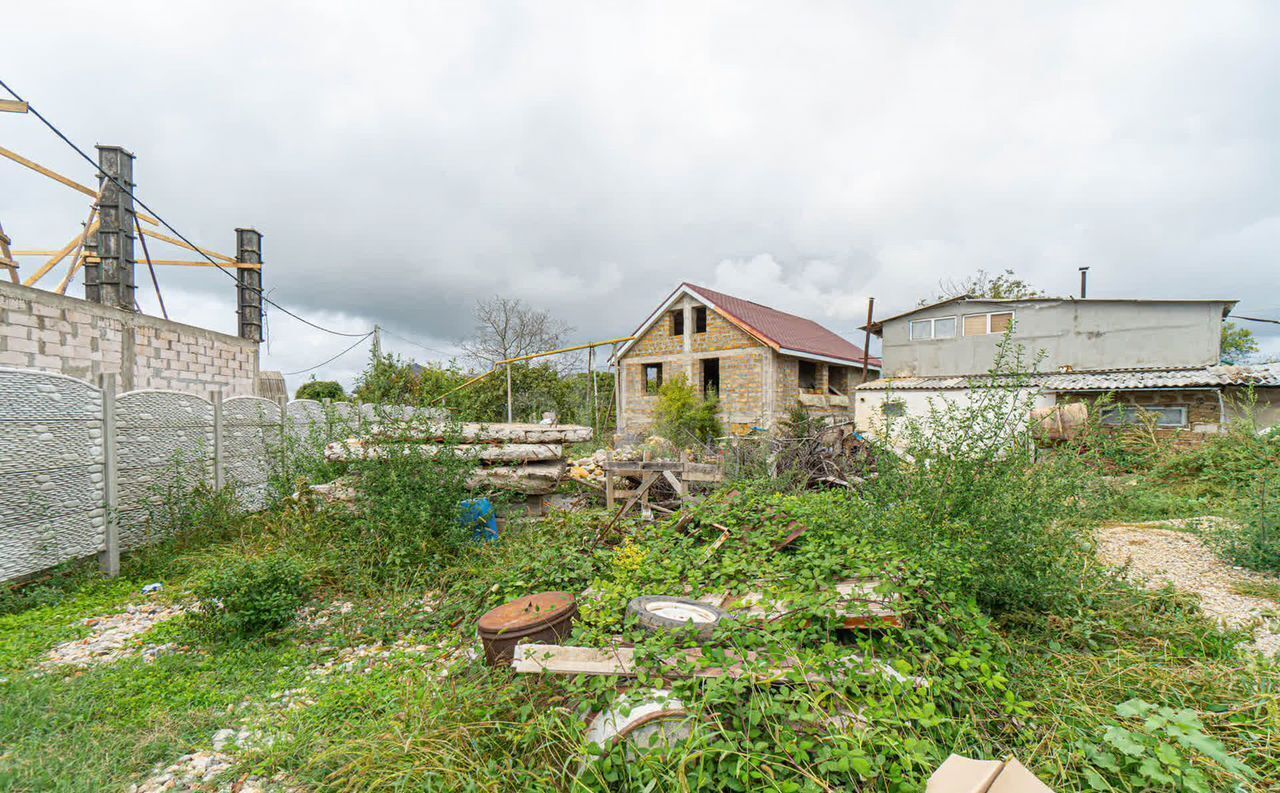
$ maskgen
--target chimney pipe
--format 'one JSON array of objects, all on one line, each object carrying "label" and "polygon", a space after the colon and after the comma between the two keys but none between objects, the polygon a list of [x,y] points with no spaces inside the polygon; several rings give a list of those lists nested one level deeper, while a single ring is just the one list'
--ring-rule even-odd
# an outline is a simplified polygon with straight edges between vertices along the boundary
[{"label": "chimney pipe", "polygon": [[1080,298],[1084,300],[1087,296],[1087,272],[1090,268],[1087,266],[1079,267],[1080,277]]}]

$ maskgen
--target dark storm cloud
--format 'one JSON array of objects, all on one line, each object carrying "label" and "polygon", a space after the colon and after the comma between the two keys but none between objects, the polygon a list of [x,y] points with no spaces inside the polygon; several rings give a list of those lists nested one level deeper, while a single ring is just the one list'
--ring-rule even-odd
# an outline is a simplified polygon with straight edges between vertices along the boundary
[{"label": "dark storm cloud", "polygon": [[[816,317],[851,334],[871,293],[886,311],[911,305],[943,279],[1007,267],[1051,292],[1071,292],[1079,265],[1091,265],[1094,296],[1241,297],[1241,313],[1279,317],[1280,140],[1280,15],[1273,4],[785,4],[250,4],[124,3],[130,37],[104,37],[98,6],[50,3],[7,9],[2,73],[82,143],[120,143],[137,152],[139,193],[191,237],[229,251],[235,226],[253,224],[266,233],[267,283],[275,300],[349,331],[380,324],[447,354],[470,329],[469,305],[489,293],[511,294],[561,314],[584,340],[628,332],[680,279],[700,282]],[[81,198],[0,162],[0,216],[19,247],[50,247],[70,237],[85,212]],[[193,323],[233,328],[230,283],[213,271],[164,271],[171,312]],[[313,332],[276,311],[265,367],[293,370],[321,361],[350,342]],[[93,176],[30,118],[0,117],[0,142],[87,181]],[[326,371],[349,379],[363,361],[354,353]],[[389,337],[387,347],[422,358],[430,354]]]}]

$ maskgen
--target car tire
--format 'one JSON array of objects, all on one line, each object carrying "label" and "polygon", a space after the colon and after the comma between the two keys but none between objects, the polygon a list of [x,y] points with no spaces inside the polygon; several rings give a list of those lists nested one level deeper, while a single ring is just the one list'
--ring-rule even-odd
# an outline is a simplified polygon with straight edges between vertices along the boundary
[{"label": "car tire", "polygon": [[664,632],[689,631],[691,624],[699,642],[709,640],[720,621],[728,616],[725,612],[708,604],[684,598],[661,596],[642,596],[634,599],[627,605],[627,613],[635,617],[643,629],[649,632]]}]

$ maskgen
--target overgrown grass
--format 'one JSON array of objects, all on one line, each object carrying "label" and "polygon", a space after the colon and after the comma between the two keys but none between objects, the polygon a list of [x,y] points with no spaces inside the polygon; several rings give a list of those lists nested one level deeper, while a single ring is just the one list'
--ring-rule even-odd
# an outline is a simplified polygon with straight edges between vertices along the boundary
[{"label": "overgrown grass", "polygon": [[[206,493],[175,509],[174,537],[125,558],[123,579],[107,584],[83,567],[48,578],[41,593],[10,594],[13,614],[1,617],[0,787],[17,790],[119,789],[189,750],[209,748],[212,732],[248,721],[274,738],[271,746],[239,751],[239,773],[285,774],[303,788],[340,791],[709,790],[920,790],[931,771],[951,752],[991,758],[1015,754],[1058,791],[1086,789],[1095,775],[1120,789],[1145,774],[1143,761],[1190,763],[1214,790],[1264,790],[1280,781],[1280,678],[1274,664],[1245,654],[1242,634],[1219,631],[1184,594],[1135,590],[1098,566],[1085,526],[1114,509],[1114,488],[1080,447],[1035,457],[1020,431],[958,446],[908,434],[903,463],[886,454],[877,480],[859,492],[779,492],[767,481],[731,483],[712,495],[686,524],[625,522],[597,542],[603,510],[511,522],[498,543],[476,544],[456,517],[470,463],[400,454],[354,466],[360,492],[354,512],[301,498],[259,515],[242,515]],[[140,638],[187,648],[149,664],[133,658],[79,672],[31,673],[33,660],[53,643],[82,633],[81,618],[116,610],[152,579],[166,583],[165,596],[183,600],[210,567],[279,555],[304,563],[326,616],[231,642],[207,636],[196,612]],[[532,591],[588,589],[571,643],[604,648],[620,637],[637,646],[639,679],[518,675],[464,654],[476,647],[475,622],[486,610]],[[682,634],[651,634],[625,618],[625,603],[640,594],[696,595],[759,592],[783,614],[773,622],[740,618],[724,624],[704,653],[731,653],[761,680],[675,676],[661,664],[692,643]],[[691,740],[633,757],[621,745],[596,753],[585,742],[586,722],[628,687],[668,686],[695,716]],[[830,586],[848,577],[879,580],[881,594],[900,597],[904,628],[843,631]],[[1135,698],[1200,720],[1190,745],[1163,751],[1127,714]],[[933,428],[960,434],[1011,408],[1018,395],[992,393],[983,407],[938,410]],[[1127,734],[1136,754],[1113,773],[1100,753]],[[858,659],[874,659],[929,682],[921,687],[893,680]],[[303,688],[307,705],[275,707],[273,694]],[[807,531],[785,551],[776,545],[801,525]]]}]

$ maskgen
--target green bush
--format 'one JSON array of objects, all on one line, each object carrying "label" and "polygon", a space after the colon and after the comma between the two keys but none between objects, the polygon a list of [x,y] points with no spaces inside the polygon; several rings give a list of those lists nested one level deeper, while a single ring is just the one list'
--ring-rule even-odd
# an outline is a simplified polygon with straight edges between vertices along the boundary
[{"label": "green bush", "polygon": [[[351,469],[357,480],[355,516],[346,524],[350,535],[344,538],[349,554],[374,581],[397,580],[407,584],[420,577],[429,577],[468,544],[473,530],[460,521],[461,502],[479,495],[468,488],[468,481],[477,466],[476,458],[443,453],[424,458],[418,437],[439,435],[441,427],[416,428],[417,421],[398,429],[399,438],[381,443],[379,458],[353,463]],[[443,443],[432,445],[446,449],[460,441],[460,427],[445,426]]]},{"label": "green bush", "polygon": [[976,385],[966,401],[932,400],[925,415],[890,421],[880,434],[890,442],[877,453],[880,474],[869,489],[881,503],[909,506],[918,519],[891,522],[887,527],[906,548],[937,549],[940,555],[956,554],[970,561],[970,585],[982,606],[992,613],[1023,610],[1053,613],[1069,613],[1081,589],[1090,551],[1086,537],[1072,525],[1088,506],[1094,474],[1079,451],[1085,439],[1052,451],[1037,452],[1033,428],[1013,417],[1029,415],[1035,398],[1026,373],[1034,368],[1006,338],[1000,348],[990,381]]},{"label": "green bush", "polygon": [[307,399],[319,401],[327,399],[335,401],[345,401],[347,397],[342,385],[335,381],[325,381],[311,380],[300,386],[295,393],[295,399],[300,400]]},{"label": "green bush", "polygon": [[681,446],[687,445],[691,441],[706,443],[723,434],[723,429],[717,415],[719,408],[718,398],[714,393],[703,397],[691,386],[683,376],[677,376],[660,387],[657,408],[657,431],[664,437]]},{"label": "green bush", "polygon": [[276,554],[268,557],[237,559],[215,568],[194,589],[204,617],[200,624],[208,635],[216,637],[226,636],[249,638],[283,627],[291,622],[299,608],[308,600],[310,591],[304,566],[294,557]]},{"label": "green bush", "polygon": [[1204,734],[1202,724],[1194,711],[1154,705],[1139,699],[1131,699],[1115,707],[1116,715],[1127,720],[1129,726],[1107,725],[1099,742],[1080,742],[1080,748],[1088,762],[1083,774],[1091,790],[1121,793],[1142,793],[1146,791],[1183,791],[1187,793],[1208,793],[1215,789],[1205,771],[1193,765],[1192,760],[1197,756],[1213,763],[1238,780],[1253,778],[1254,774],[1248,767],[1230,755],[1222,743]]},{"label": "green bush", "polygon": [[1280,573],[1280,477],[1259,482],[1252,497],[1245,499],[1239,525],[1229,525],[1219,530],[1216,537],[1223,556],[1234,564],[1261,572]]}]

